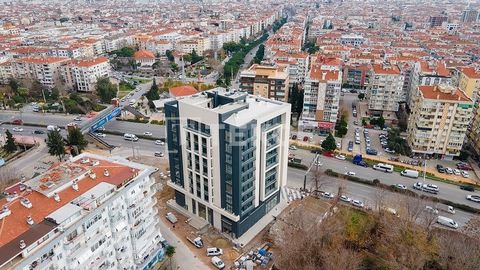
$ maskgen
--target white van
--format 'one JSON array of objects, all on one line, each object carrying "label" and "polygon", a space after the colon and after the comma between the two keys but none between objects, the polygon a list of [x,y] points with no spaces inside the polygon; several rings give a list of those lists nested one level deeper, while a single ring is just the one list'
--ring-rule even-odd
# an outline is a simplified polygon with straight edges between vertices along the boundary
[{"label": "white van", "polygon": [[457,223],[452,219],[444,216],[438,216],[437,220],[437,224],[438,223],[445,226],[450,228],[457,229],[459,227]]},{"label": "white van", "polygon": [[418,178],[419,174],[419,172],[414,170],[410,170],[406,169],[407,170],[403,170],[400,174],[403,176],[413,178]]},{"label": "white van", "polygon": [[136,103],[136,100],[135,99],[132,99],[129,101],[129,105],[132,106]]},{"label": "white van", "polygon": [[48,125],[47,127],[47,131],[59,131],[60,129],[55,125]]},{"label": "white van", "polygon": [[124,135],[124,139],[127,140],[134,141],[138,141],[138,137],[137,136],[133,134],[125,133]]},{"label": "white van", "polygon": [[215,247],[211,247],[213,248],[207,248],[206,255],[209,256],[216,256],[221,255],[223,254],[223,250],[219,248]]},{"label": "white van", "polygon": [[394,168],[392,165],[380,163],[375,165],[374,164],[373,169],[389,173],[392,173]]}]

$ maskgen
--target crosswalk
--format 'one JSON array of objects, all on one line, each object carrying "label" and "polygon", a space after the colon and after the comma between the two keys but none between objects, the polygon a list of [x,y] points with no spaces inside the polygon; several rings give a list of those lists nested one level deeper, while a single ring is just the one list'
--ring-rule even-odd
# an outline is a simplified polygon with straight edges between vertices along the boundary
[{"label": "crosswalk", "polygon": [[302,194],[300,191],[292,188],[286,187],[282,187],[281,191],[281,195],[282,199],[287,201],[288,202],[296,200],[301,199],[303,195]]}]

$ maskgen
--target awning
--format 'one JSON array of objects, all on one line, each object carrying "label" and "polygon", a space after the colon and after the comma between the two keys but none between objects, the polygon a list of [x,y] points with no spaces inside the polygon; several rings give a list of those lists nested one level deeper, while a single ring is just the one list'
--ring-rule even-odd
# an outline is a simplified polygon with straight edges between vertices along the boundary
[{"label": "awning", "polygon": [[318,122],[318,126],[319,128],[328,129],[333,129],[333,128],[335,124],[336,123],[326,122]]}]

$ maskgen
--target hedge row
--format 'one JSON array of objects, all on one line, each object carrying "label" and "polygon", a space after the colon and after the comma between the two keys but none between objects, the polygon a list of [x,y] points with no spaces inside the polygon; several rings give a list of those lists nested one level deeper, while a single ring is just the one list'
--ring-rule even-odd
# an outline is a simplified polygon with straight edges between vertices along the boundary
[{"label": "hedge row", "polygon": [[149,122],[149,120],[132,119],[128,119],[116,118],[117,121],[124,121],[128,122],[141,123],[145,124]]}]

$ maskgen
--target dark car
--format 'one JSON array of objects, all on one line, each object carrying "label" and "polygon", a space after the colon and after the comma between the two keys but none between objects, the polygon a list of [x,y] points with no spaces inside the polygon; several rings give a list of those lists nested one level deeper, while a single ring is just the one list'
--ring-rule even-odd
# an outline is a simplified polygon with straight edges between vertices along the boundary
[{"label": "dark car", "polygon": [[438,164],[436,167],[438,172],[441,173],[445,173],[446,171],[444,167],[442,165]]},{"label": "dark car", "polygon": [[460,189],[472,192],[476,191],[475,190],[475,188],[473,186],[469,185],[462,185],[461,184]]},{"label": "dark car", "polygon": [[366,151],[367,154],[372,155],[376,155],[378,154],[377,150],[371,148],[367,148]]},{"label": "dark car", "polygon": [[11,122],[15,125],[23,125],[23,121],[20,119],[16,119]]},{"label": "dark car", "polygon": [[292,140],[296,140],[297,139],[297,135],[292,135]]},{"label": "dark car", "polygon": [[473,170],[473,169],[470,165],[466,164],[461,164],[463,165],[457,165],[457,169],[462,170],[468,171],[469,170]]},{"label": "dark car", "polygon": [[35,130],[34,129],[33,134],[44,134],[45,132],[41,130]]}]

